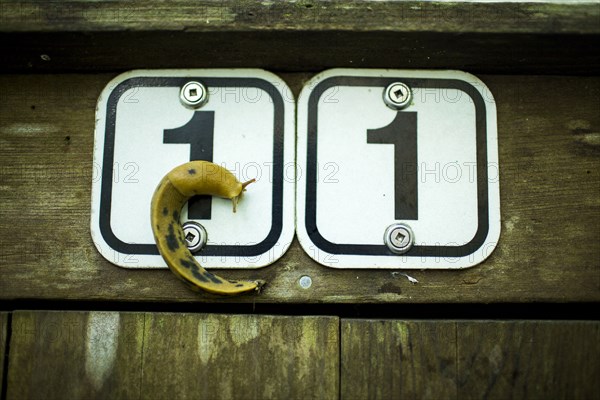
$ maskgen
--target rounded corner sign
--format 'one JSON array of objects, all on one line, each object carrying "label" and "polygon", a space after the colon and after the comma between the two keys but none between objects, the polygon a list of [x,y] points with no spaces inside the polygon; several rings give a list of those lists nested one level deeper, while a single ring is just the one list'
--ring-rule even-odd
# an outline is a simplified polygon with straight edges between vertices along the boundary
[{"label": "rounded corner sign", "polygon": [[496,107],[489,89],[477,77],[458,71],[424,71],[335,69],[319,74],[306,84],[298,99],[297,124],[297,159],[298,167],[296,229],[301,246],[317,263],[336,268],[407,268],[430,269],[466,268],[482,262],[495,249],[500,233],[500,210]]},{"label": "rounded corner sign", "polygon": [[[227,168],[241,181],[256,179],[233,214],[229,200],[204,196],[194,197],[182,211],[181,219],[200,222],[208,233],[208,244],[196,257],[205,266],[223,268],[257,268],[271,264],[283,255],[291,243],[294,233],[294,163],[295,149],[294,98],[283,80],[267,71],[252,69],[220,69],[216,70],[138,70],[122,74],[109,83],[100,96],[97,105],[92,193],[91,234],[96,247],[105,258],[117,265],[130,268],[167,268],[154,242],[150,221],[150,203],[152,195],[160,179],[174,167],[192,160],[208,160]],[[180,100],[181,88],[190,81],[199,82],[207,88],[208,99],[200,108],[189,107]]]}]

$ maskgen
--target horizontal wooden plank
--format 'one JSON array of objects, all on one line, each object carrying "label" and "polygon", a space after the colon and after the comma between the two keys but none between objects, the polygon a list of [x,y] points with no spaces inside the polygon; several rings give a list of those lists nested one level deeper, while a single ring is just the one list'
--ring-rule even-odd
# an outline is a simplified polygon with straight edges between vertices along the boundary
[{"label": "horizontal wooden plank", "polygon": [[600,373],[600,322],[533,321],[407,321],[341,320],[342,355],[341,389],[342,399],[411,398],[454,399],[560,398],[565,399],[588,399],[597,397],[600,387],[597,377]]},{"label": "horizontal wooden plank", "polygon": [[[439,32],[528,33],[574,33],[579,34],[600,33],[600,28],[594,21],[600,14],[597,4],[575,2],[571,4],[546,2],[529,3],[485,2],[406,1],[310,0],[294,2],[258,2],[245,0],[200,1],[184,0],[118,1],[112,0],[40,2],[36,1],[4,0],[0,12],[1,32],[30,32],[131,31],[177,31],[186,30],[215,32],[219,31],[314,30],[330,31],[335,30],[361,31],[388,30],[403,32],[435,31]],[[354,18],[361,15],[361,24],[356,24]]]},{"label": "horizontal wooden plank", "polygon": [[338,397],[339,358],[338,318],[328,317],[285,317],[194,314],[158,314],[103,312],[16,312],[14,316],[8,379],[8,399],[35,398],[122,398],[161,399],[170,397],[199,399],[302,398],[334,399]]},{"label": "horizontal wooden plank", "polygon": [[231,67],[260,67],[287,71],[316,70],[332,67],[422,68],[468,68],[472,71],[492,73],[547,73],[594,74],[600,70],[600,57],[595,49],[600,33],[600,4],[577,4],[458,2],[304,0],[297,2],[285,2],[161,0],[128,2],[112,1],[63,1],[43,2],[3,1],[0,5],[0,71],[68,71],[146,68]]},{"label": "horizontal wooden plank", "polygon": [[[502,233],[497,249],[485,263],[470,269],[458,271],[407,271],[420,282],[414,285],[394,271],[336,270],[317,265],[294,241],[288,252],[277,263],[259,270],[222,272],[224,276],[236,279],[263,279],[268,283],[261,294],[225,299],[191,292],[168,271],[143,271],[118,268],[102,258],[93,245],[89,231],[91,181],[97,177],[92,160],[95,103],[100,92],[114,74],[64,75],[0,75],[0,220],[0,299],[110,300],[123,301],[196,302],[311,302],[350,303],[363,302],[416,303],[600,301],[600,278],[598,271],[600,261],[600,169],[597,164],[600,147],[600,77],[481,76],[495,97],[498,113]],[[310,74],[281,74],[296,94]],[[311,276],[313,283],[309,289],[302,289],[297,282],[304,275]]]}]

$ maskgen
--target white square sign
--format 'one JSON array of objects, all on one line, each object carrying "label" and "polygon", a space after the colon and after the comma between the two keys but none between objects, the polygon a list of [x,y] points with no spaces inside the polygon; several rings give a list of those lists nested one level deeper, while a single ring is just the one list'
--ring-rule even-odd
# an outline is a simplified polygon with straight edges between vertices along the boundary
[{"label": "white square sign", "polygon": [[[493,97],[485,85],[476,77],[459,71],[423,71],[334,69],[321,73],[306,84],[298,100],[298,134],[297,232],[302,247],[314,260],[331,268],[464,268],[480,263],[494,250],[500,234],[500,218],[496,111]],[[397,106],[411,94],[406,107]]]},{"label": "white square sign", "polygon": [[[189,220],[201,223],[208,233],[208,244],[196,257],[203,266],[225,268],[253,268],[265,266],[277,260],[289,247],[294,235],[294,158],[295,150],[294,100],[290,90],[280,78],[263,70],[249,69],[221,69],[217,70],[137,70],[120,75],[107,85],[98,100],[95,137],[91,224],[92,238],[101,254],[116,265],[133,268],[167,268],[154,242],[150,221],[150,204],[153,193],[161,178],[174,167],[192,160],[207,160],[227,168],[242,182],[254,178],[256,182],[249,186],[234,215],[230,201],[214,197],[198,197],[191,200],[182,212],[182,222]],[[207,88],[208,101],[196,110],[180,102],[180,90],[189,81],[199,82]]]}]

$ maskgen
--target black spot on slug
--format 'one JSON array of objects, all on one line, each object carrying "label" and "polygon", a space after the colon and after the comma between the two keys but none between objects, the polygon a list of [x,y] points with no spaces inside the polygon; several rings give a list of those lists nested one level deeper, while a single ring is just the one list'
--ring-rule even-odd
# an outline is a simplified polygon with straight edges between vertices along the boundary
[{"label": "black spot on slug", "polygon": [[156,224],[156,229],[159,230],[160,230],[160,225],[158,224]]},{"label": "black spot on slug", "polygon": [[167,207],[164,207],[162,212],[164,216],[167,216],[168,215],[168,211]]},{"label": "black spot on slug", "polygon": [[222,284],[223,282],[223,281],[211,273],[209,272],[205,272],[204,276],[214,283],[217,284]]},{"label": "black spot on slug", "polygon": [[188,269],[191,269],[196,265],[192,262],[190,262],[184,259],[180,259],[179,261],[182,266]]},{"label": "black spot on slug", "polygon": [[173,252],[177,250],[180,246],[178,241],[175,235],[173,224],[169,224],[169,233],[165,237],[169,250]]},{"label": "black spot on slug", "polygon": [[179,214],[177,210],[176,209],[173,213],[173,217],[174,221],[179,222]]},{"label": "black spot on slug", "polygon": [[191,271],[193,276],[202,282],[207,282],[210,280],[200,272],[198,264],[196,262],[192,262],[182,259],[180,259],[180,264]]},{"label": "black spot on slug", "polygon": [[196,170],[194,169],[189,169],[188,172],[190,175],[194,175],[196,174]]},{"label": "black spot on slug", "polygon": [[242,287],[245,285],[241,284],[237,284],[234,286],[238,287]]}]

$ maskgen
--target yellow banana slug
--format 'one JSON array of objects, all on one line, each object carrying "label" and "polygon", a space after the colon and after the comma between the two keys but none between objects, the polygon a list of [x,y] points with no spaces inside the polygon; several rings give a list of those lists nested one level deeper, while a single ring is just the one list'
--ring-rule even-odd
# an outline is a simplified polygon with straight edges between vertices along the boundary
[{"label": "yellow banana slug", "polygon": [[260,289],[265,282],[259,281],[232,281],[224,279],[205,270],[196,260],[187,248],[183,230],[180,223],[180,214],[182,208],[189,198],[196,195],[212,195],[232,200],[233,206],[233,212],[235,212],[246,186],[255,180],[251,180],[241,184],[232,173],[223,167],[207,161],[191,161],[173,169],[162,179],[154,193],[151,204],[151,222],[155,240],[159,251],[171,271],[191,288],[197,291],[201,290],[220,295],[236,295]]}]

